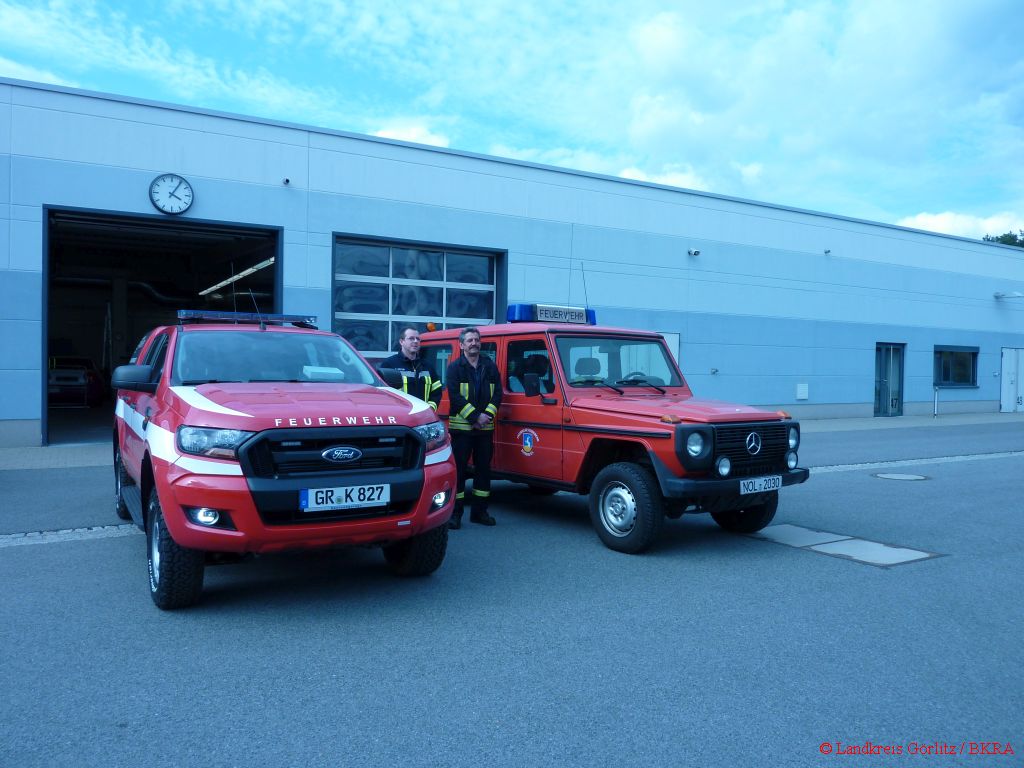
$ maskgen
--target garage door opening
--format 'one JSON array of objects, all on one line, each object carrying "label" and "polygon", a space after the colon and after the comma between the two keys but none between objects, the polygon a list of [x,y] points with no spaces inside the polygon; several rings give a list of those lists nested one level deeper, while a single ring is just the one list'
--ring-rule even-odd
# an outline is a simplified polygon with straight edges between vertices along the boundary
[{"label": "garage door opening", "polygon": [[111,433],[112,403],[109,382],[111,369],[128,362],[139,339],[153,326],[174,323],[179,308],[274,313],[279,307],[280,244],[279,229],[210,224],[153,217],[132,217],[57,210],[48,211],[47,319],[44,441],[51,444],[108,441]]}]

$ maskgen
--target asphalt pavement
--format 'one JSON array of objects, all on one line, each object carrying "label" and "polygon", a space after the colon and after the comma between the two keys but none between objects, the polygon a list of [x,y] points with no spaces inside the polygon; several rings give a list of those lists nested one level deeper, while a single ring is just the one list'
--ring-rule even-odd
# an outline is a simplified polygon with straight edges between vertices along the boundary
[{"label": "asphalt pavement", "polygon": [[[963,766],[1019,768],[1024,764],[1024,669],[1019,661],[1024,612],[1024,510],[1017,487],[1024,472],[1024,418],[1009,413],[957,417],[803,421],[802,464],[813,467],[809,483],[784,490],[775,524],[928,552],[928,558],[887,568],[752,536],[727,535],[704,514],[668,522],[656,547],[639,557],[607,551],[592,530],[584,497],[562,493],[540,500],[517,485],[498,483],[494,494],[495,529],[469,525],[452,534],[443,568],[425,580],[394,579],[374,549],[264,557],[241,565],[208,568],[203,602],[188,611],[162,613],[149,602],[143,536],[113,517],[109,445],[97,443],[0,452],[0,748],[2,766],[767,766]],[[970,754],[984,744],[1009,745],[1015,756]]]}]

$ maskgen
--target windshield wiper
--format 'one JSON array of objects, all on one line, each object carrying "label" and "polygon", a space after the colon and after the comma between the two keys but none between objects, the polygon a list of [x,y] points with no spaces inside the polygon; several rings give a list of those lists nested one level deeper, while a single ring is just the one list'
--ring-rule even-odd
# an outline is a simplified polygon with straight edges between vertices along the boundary
[{"label": "windshield wiper", "polygon": [[593,386],[598,385],[607,387],[620,394],[624,394],[625,391],[599,378],[589,378],[587,379],[577,379],[570,382],[570,386]]},{"label": "windshield wiper", "polygon": [[666,394],[666,390],[659,386],[643,378],[633,378],[629,379],[625,379],[616,381],[616,384],[632,384],[649,386],[657,390],[662,394]]}]

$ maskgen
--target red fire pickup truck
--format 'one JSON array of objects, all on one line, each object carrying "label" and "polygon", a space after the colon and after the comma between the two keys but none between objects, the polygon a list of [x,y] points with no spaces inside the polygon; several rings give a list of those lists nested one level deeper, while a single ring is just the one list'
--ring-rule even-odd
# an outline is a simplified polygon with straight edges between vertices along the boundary
[{"label": "red fire pickup truck", "polygon": [[233,561],[247,554],[354,545],[381,547],[388,563],[401,575],[429,575],[444,560],[456,478],[449,438],[443,424],[424,402],[388,388],[371,366],[341,336],[316,330],[314,317],[180,311],[177,325],[154,328],[141,343],[134,364],[117,368],[112,377],[117,394],[113,439],[116,514],[135,523],[147,533],[149,582],[153,601],[162,609],[187,606],[200,599],[205,564]]}]

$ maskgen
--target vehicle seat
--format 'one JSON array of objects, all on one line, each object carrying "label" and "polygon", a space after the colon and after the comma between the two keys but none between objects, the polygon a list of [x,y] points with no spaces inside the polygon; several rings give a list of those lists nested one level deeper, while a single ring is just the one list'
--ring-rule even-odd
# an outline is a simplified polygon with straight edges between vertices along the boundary
[{"label": "vehicle seat", "polygon": [[526,372],[537,374],[542,393],[551,393],[554,389],[554,385],[550,378],[550,362],[545,354],[530,355],[526,360]]},{"label": "vehicle seat", "polygon": [[574,366],[574,376],[578,378],[582,378],[598,376],[600,372],[600,362],[597,358],[591,357],[588,357],[577,360]]},{"label": "vehicle seat", "polygon": [[524,393],[524,388],[519,374],[520,374],[524,367],[524,362],[521,360],[509,361],[509,374],[507,378],[507,387],[510,392],[519,393]]}]

